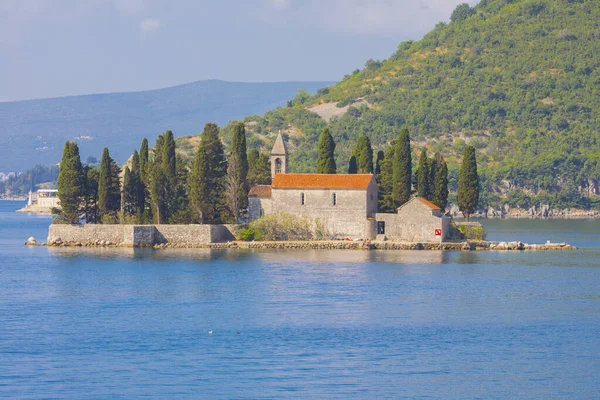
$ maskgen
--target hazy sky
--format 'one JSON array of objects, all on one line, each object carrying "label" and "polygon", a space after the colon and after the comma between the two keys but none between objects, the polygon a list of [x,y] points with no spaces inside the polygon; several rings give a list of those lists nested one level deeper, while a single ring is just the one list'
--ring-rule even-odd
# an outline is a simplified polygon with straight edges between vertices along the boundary
[{"label": "hazy sky", "polygon": [[153,89],[204,79],[243,81],[339,80],[343,75],[363,66],[368,58],[382,59],[391,55],[402,40],[418,39],[439,21],[448,19],[453,9],[464,0],[157,0],[0,0],[0,101],[17,100],[78,94]]}]

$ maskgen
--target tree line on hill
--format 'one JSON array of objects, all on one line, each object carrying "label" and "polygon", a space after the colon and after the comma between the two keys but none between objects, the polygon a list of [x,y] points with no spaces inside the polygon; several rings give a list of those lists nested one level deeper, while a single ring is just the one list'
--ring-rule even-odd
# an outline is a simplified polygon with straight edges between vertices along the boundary
[{"label": "tree line on hill", "polygon": [[0,182],[0,197],[6,196],[17,197],[26,196],[30,190],[35,192],[40,184],[47,183],[51,184],[55,183],[59,173],[59,167],[55,165],[49,166],[36,165],[35,167],[24,172],[14,175],[11,174],[6,180]]},{"label": "tree line on hill", "polygon": [[[147,139],[143,140],[139,150],[135,151],[122,170],[110,156],[108,148],[104,148],[98,168],[90,165],[82,166],[77,143],[65,142],[58,181],[58,193],[62,209],[56,223],[78,223],[82,217],[86,223],[135,223],[139,224],[208,223],[237,223],[248,208],[248,193],[251,187],[258,184],[271,184],[269,157],[255,149],[247,151],[245,125],[241,123],[233,125],[230,152],[227,158],[217,124],[207,123],[200,138],[200,143],[191,165],[177,155],[173,134],[169,130],[158,137],[154,149],[150,151]],[[348,174],[375,174],[379,191],[379,211],[392,212],[411,198],[413,178],[409,131],[405,127],[385,151],[378,152],[374,167],[371,143],[368,137],[362,136],[358,139],[349,162]],[[431,201],[442,209],[446,208],[448,200],[448,168],[441,154],[437,153],[431,159],[423,148],[415,178],[418,195]],[[477,206],[479,185],[474,147],[466,146],[459,184],[459,207],[467,218]],[[334,175],[337,171],[334,154],[336,145],[328,129],[324,129],[319,140],[317,173]]]}]

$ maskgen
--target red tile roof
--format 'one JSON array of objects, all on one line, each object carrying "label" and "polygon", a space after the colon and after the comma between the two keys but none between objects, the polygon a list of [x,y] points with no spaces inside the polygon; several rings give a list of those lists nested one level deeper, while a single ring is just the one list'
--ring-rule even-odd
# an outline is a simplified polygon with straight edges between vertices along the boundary
[{"label": "red tile roof", "polygon": [[373,174],[276,174],[273,180],[272,188],[275,189],[361,189],[366,190],[373,179]]},{"label": "red tile roof", "polygon": [[250,197],[265,198],[271,198],[271,186],[269,185],[256,185],[250,189],[248,196]]},{"label": "red tile roof", "polygon": [[417,198],[419,201],[433,210],[440,210],[442,209],[433,203],[425,199],[426,198],[417,197]]}]

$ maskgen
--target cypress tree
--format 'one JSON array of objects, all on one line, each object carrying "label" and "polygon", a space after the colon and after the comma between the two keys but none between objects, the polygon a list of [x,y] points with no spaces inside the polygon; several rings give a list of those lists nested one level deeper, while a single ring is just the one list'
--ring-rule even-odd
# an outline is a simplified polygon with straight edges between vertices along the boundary
[{"label": "cypress tree", "polygon": [[175,199],[175,212],[170,218],[170,223],[189,224],[192,219],[189,203],[188,187],[189,177],[189,167],[185,159],[180,155],[176,155],[177,163],[176,161],[177,169],[177,185]]},{"label": "cypress tree", "polygon": [[158,135],[154,148],[154,156],[152,162],[149,162],[147,168],[147,175],[150,197],[149,201],[152,215],[152,222],[156,224],[164,223],[164,214],[162,211],[161,213],[162,205],[160,198],[164,196],[165,178],[161,168],[162,162],[164,138],[163,135]]},{"label": "cypress tree", "polygon": [[142,180],[140,162],[140,158],[137,151],[135,149],[132,157],[131,168],[131,173],[135,181],[135,198],[134,213],[136,217],[138,223],[142,223],[144,218],[143,217],[145,206],[146,199],[145,198],[145,186]]},{"label": "cypress tree", "polygon": [[355,156],[354,155],[350,158],[348,170],[348,174],[357,174],[358,169],[357,165],[357,161]]},{"label": "cypress tree", "polygon": [[145,138],[143,138],[140,148],[139,157],[139,161],[140,173],[139,175],[142,182],[146,185],[148,184],[148,173],[149,155],[148,140]]},{"label": "cypress tree", "polygon": [[473,146],[467,145],[464,150],[462,162],[459,173],[458,196],[458,207],[468,221],[470,215],[474,212],[479,200],[479,180],[478,176],[475,149]]},{"label": "cypress tree", "polygon": [[218,135],[220,130],[217,125],[213,123],[207,123],[201,136],[200,144],[194,159],[191,173],[189,175],[189,195],[191,212],[193,217],[197,222],[204,223],[218,223],[222,222],[223,212],[223,200],[225,189],[225,181],[227,165],[225,159],[223,145]]},{"label": "cypress tree", "polygon": [[380,164],[381,165],[377,180],[378,184],[378,209],[382,212],[394,212],[396,207],[393,198],[393,168],[394,152],[396,145],[397,139],[394,139],[386,149],[383,159]]},{"label": "cypress tree", "polygon": [[244,122],[239,122],[234,126],[233,130],[231,146],[231,154],[229,158],[229,162],[228,193],[230,201],[230,210],[237,224],[239,213],[248,207],[248,195],[249,187],[247,178],[249,167],[247,153],[245,127]]},{"label": "cypress tree", "polygon": [[357,142],[353,151],[353,156],[355,156],[357,165],[357,173],[366,174],[373,173],[373,152],[370,140],[367,136],[363,135],[358,138]]},{"label": "cypress tree", "polygon": [[71,142],[67,141],[64,147],[60,166],[60,170],[58,178],[58,195],[61,205],[61,210],[62,218],[66,223],[75,224],[79,222],[80,211],[83,199],[83,181],[84,181],[78,146],[75,142]]},{"label": "cypress tree", "polygon": [[107,223],[115,222],[114,218],[119,209],[120,203],[120,186],[118,174],[119,169],[115,162],[110,156],[108,148],[104,148],[100,164],[99,178],[98,183],[98,210],[100,218],[103,223],[109,222]]},{"label": "cypress tree", "polygon": [[376,176],[378,181],[379,181],[379,177],[381,173],[382,168],[382,164],[385,158],[385,156],[384,152],[380,150],[381,151],[378,151],[376,160],[375,173]]},{"label": "cypress tree", "polygon": [[267,185],[271,184],[271,177],[270,162],[269,158],[266,154],[262,154],[256,149],[251,149],[248,153],[248,159],[249,169],[247,178],[249,187],[252,187],[256,185]]},{"label": "cypress tree", "polygon": [[150,203],[149,172],[149,156],[148,141],[145,137],[141,143],[139,155],[139,178],[140,190],[142,193],[137,197],[140,202],[139,208],[140,210],[139,217],[139,223],[146,223],[150,222],[152,214],[152,208]]},{"label": "cypress tree", "polygon": [[411,192],[412,168],[412,164],[410,144],[410,137],[408,128],[403,128],[395,145],[393,163],[393,183],[392,197],[396,208],[407,202],[410,198]]},{"label": "cypress tree", "polygon": [[426,148],[423,148],[419,159],[417,173],[417,190],[418,196],[423,198],[430,199],[430,179],[429,160],[427,156]]},{"label": "cypress tree", "polygon": [[163,151],[161,169],[165,179],[164,183],[165,185],[164,192],[165,196],[162,200],[163,205],[162,209],[164,214],[164,223],[170,223],[171,216],[177,212],[177,204],[176,200],[177,196],[177,188],[178,184],[177,179],[177,167],[174,137],[172,131],[168,130],[163,134],[165,138],[162,150]]},{"label": "cypress tree", "polygon": [[177,189],[178,185],[177,174],[177,167],[174,138],[172,132],[169,130],[157,138],[157,140],[154,151],[154,159],[151,166],[150,181],[151,197],[153,212],[154,223],[161,224],[168,224],[171,216],[177,212]]},{"label": "cypress tree", "polygon": [[448,199],[448,170],[447,165],[442,155],[439,152],[435,154],[434,161],[434,175],[432,193],[432,197],[431,201],[438,206],[443,210],[446,208]]},{"label": "cypress tree", "polygon": [[121,208],[125,217],[126,222],[128,217],[134,216],[136,214],[137,196],[137,184],[135,174],[132,173],[129,167],[125,167],[123,179],[122,199]]},{"label": "cypress tree", "polygon": [[85,207],[85,217],[86,223],[98,223],[99,219],[98,206],[97,207],[98,197],[98,192],[99,170],[96,168],[91,167],[87,167],[84,171],[86,178]]},{"label": "cypress tree", "polygon": [[333,138],[330,133],[328,128],[325,128],[322,132],[319,140],[318,151],[317,169],[317,173],[322,174],[336,174],[336,165],[334,155],[336,145]]}]

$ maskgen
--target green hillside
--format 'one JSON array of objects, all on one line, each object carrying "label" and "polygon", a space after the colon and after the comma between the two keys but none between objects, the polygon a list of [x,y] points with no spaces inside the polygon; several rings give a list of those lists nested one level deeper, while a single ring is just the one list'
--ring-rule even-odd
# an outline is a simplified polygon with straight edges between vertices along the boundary
[{"label": "green hillside", "polygon": [[383,149],[405,124],[410,128],[415,157],[424,145],[431,151],[441,151],[450,163],[451,184],[456,184],[458,156],[467,142],[477,147],[483,190],[481,206],[499,204],[506,198],[516,205],[526,206],[539,201],[557,206],[594,206],[600,175],[600,0],[483,0],[475,7],[459,6],[448,24],[440,23],[420,41],[402,43],[391,57],[382,61],[368,60],[364,68],[347,75],[340,83],[320,90],[314,97],[302,92],[285,107],[267,113],[262,117],[255,116],[246,118],[250,147],[261,147],[266,151],[278,130],[287,133],[292,150],[291,169],[295,171],[314,171],[316,167],[317,141],[322,128],[328,125],[338,145],[336,152],[339,171],[346,170],[352,147],[361,133],[367,134],[377,149]]}]

